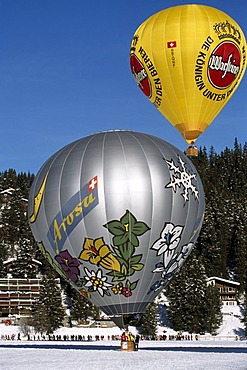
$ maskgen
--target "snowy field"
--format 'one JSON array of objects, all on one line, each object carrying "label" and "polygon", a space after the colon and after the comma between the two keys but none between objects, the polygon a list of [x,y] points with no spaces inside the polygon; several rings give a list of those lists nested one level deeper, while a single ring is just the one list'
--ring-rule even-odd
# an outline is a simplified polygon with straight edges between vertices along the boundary
[{"label": "snowy field", "polygon": [[53,341],[49,342],[43,341],[29,342],[23,341],[6,341],[0,343],[0,370],[59,370],[69,368],[79,370],[121,370],[126,369],[141,370],[145,369],[166,370],[208,370],[234,370],[247,369],[247,346],[246,341],[166,341],[141,341],[139,351],[135,352],[124,352],[120,350],[120,345],[119,341],[113,341],[71,342]]},{"label": "snowy field", "polygon": [[[75,341],[77,340],[37,340],[37,336],[28,341],[21,333],[21,340],[17,340],[17,336],[20,331],[19,327],[0,325],[0,370],[61,370],[70,368],[77,370],[121,370],[125,369],[144,370],[247,370],[247,340],[241,337],[244,331],[239,315],[239,309],[236,308],[234,312],[224,316],[224,322],[217,337],[201,336],[197,341],[193,335],[193,340],[158,340],[154,341],[144,340],[140,341],[139,351],[133,352],[125,352],[120,350],[120,340],[112,340],[112,335],[116,338],[121,335],[120,329],[116,327],[111,329],[87,328],[62,328],[56,331],[55,335],[60,335],[62,339],[64,335],[77,335],[85,336],[85,340]],[[4,340],[5,336],[10,337],[15,333],[15,340]],[[94,335],[105,336],[102,340],[96,341]],[[175,333],[168,328],[167,335]],[[164,328],[160,328],[158,333],[163,334]],[[87,340],[87,335],[91,336],[92,340]],[[135,330],[131,327],[131,331],[135,334]]]},{"label": "snowy field", "polygon": [[[58,370],[70,368],[78,370],[121,370],[126,369],[141,370],[145,369],[166,370],[208,370],[239,370],[237,369],[247,370],[247,340],[235,340],[234,336],[210,338],[206,337],[202,337],[198,340],[193,339],[192,341],[161,340],[153,341],[144,340],[140,341],[139,351],[135,352],[125,352],[120,350],[120,340],[111,340],[112,335],[120,335],[121,331],[117,328],[107,329],[77,329],[79,328],[65,329],[63,328],[55,332],[59,335],[71,334],[73,332],[76,336],[79,332],[83,335],[92,337],[92,341],[58,340],[53,341],[45,340],[37,340],[37,338],[28,341],[23,337],[19,340],[0,340],[0,370]],[[0,325],[0,333],[12,335],[14,332],[14,327],[7,327],[4,325]],[[95,335],[104,335],[104,340],[95,341]],[[16,335],[19,327],[15,327]]]}]

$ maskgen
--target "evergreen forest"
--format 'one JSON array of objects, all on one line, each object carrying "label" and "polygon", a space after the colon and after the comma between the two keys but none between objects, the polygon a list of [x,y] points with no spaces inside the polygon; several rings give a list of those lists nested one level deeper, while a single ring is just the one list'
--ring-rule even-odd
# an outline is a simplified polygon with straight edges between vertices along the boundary
[{"label": "evergreen forest", "polygon": [[[206,204],[205,217],[201,232],[194,249],[182,268],[169,285],[165,293],[170,301],[168,314],[171,325],[175,330],[194,332],[209,332],[214,333],[221,321],[219,298],[216,291],[206,285],[206,278],[214,276],[236,281],[240,283],[240,297],[245,297],[247,289],[247,144],[241,146],[236,138],[232,149],[226,148],[220,153],[216,153],[212,146],[208,151],[205,147],[199,149],[199,155],[191,159],[200,175],[204,187]],[[27,219],[27,202],[29,190],[34,178],[34,174],[26,173],[17,173],[13,168],[0,173],[0,277],[7,277],[8,271],[14,277],[33,277],[36,273],[32,266],[32,260],[41,261],[40,270],[44,278],[44,290],[40,296],[41,303],[50,301],[45,289],[48,285],[48,291],[54,284],[49,284],[49,280],[57,277],[55,271],[50,271],[37,247],[30,230]],[[57,297],[56,321],[49,324],[48,327],[42,328],[39,317],[47,317],[51,320],[51,313],[48,308],[49,304],[34,306],[32,314],[39,330],[49,333],[62,324],[64,312],[60,307],[62,302],[56,292],[52,295]],[[62,281],[63,290],[69,292],[66,297],[70,300],[75,319],[85,320],[93,311],[93,316],[97,318],[98,312],[85,299],[74,292]],[[154,324],[150,330],[143,316],[143,332],[154,334],[155,330]],[[14,258],[15,262],[11,266],[11,272],[6,270],[6,261]],[[43,312],[39,311],[39,306],[43,307]]]}]

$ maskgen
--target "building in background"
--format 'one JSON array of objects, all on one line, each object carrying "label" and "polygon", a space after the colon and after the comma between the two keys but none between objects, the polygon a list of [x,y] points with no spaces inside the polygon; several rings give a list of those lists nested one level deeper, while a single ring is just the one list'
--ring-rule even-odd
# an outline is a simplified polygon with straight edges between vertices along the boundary
[{"label": "building in background", "polygon": [[210,285],[215,286],[218,288],[223,305],[224,306],[234,306],[238,304],[238,295],[240,283],[233,281],[228,280],[218,277],[211,277],[207,279],[207,284]]},{"label": "building in background", "polygon": [[30,316],[30,312],[33,305],[35,301],[39,298],[39,294],[41,285],[41,278],[35,278],[31,279],[25,278],[11,278],[0,278],[0,316],[2,322],[14,322],[21,317],[26,316]]}]

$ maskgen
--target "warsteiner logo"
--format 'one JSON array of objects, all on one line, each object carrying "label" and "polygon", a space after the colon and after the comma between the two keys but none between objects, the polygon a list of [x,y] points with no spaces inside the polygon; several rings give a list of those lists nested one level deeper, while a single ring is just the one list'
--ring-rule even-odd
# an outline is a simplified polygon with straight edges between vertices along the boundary
[{"label": "warsteiner logo", "polygon": [[[163,90],[162,83],[157,70],[153,62],[148,54],[145,49],[140,45],[137,50],[136,46],[138,38],[136,36],[133,40],[133,46],[131,47],[130,64],[134,79],[135,79],[139,87],[142,91],[152,102],[157,109],[160,106],[162,101]],[[134,54],[134,52],[138,54],[138,56]]]},{"label": "warsteiner logo", "polygon": [[136,56],[132,54],[130,57],[130,62],[131,68],[133,75],[134,78],[139,87],[146,96],[150,99],[152,95],[151,90],[151,85],[146,71],[144,67],[137,57]]},{"label": "warsteiner logo", "polygon": [[209,59],[208,66],[208,78],[210,82],[215,88],[220,89],[225,89],[229,87],[233,82],[236,78],[239,72],[240,68],[241,55],[238,47],[233,42],[229,41],[224,41],[215,48],[211,55]]}]

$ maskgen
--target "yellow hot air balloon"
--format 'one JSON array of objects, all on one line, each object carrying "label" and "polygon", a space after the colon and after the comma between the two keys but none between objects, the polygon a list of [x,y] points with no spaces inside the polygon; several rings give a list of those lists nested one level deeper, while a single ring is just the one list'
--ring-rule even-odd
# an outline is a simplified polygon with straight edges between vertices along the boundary
[{"label": "yellow hot air balloon", "polygon": [[130,55],[130,64],[133,75],[140,88],[150,101],[182,135],[189,144],[194,142],[207,128],[235,92],[244,74],[246,66],[246,41],[240,26],[229,16],[225,13],[212,7],[194,4],[171,7],[153,15],[140,25],[135,33],[131,44]]}]

